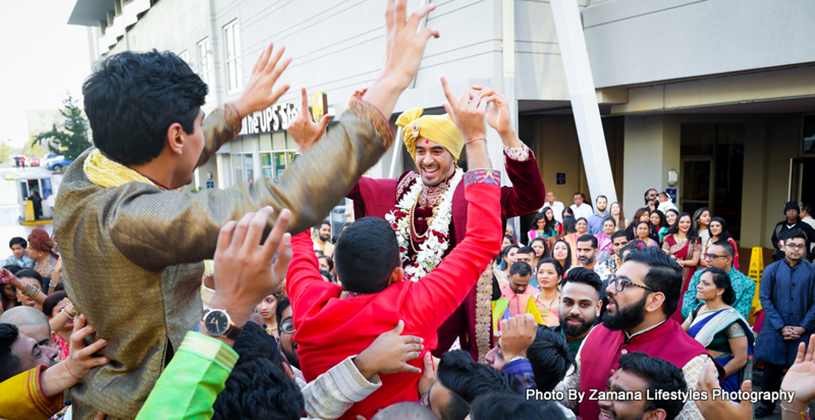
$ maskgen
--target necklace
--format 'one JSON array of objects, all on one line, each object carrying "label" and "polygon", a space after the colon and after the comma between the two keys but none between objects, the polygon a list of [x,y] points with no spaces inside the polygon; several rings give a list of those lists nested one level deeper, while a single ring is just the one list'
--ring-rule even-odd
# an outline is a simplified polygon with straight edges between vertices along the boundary
[{"label": "necklace", "polygon": [[[437,199],[433,217],[428,220],[428,231],[422,236],[416,235],[414,223],[415,210],[424,187],[420,178],[416,179],[410,189],[396,205],[396,209],[388,213],[385,217],[395,230],[407,279],[417,281],[426,275],[440,263],[445,252],[449,247],[449,229],[452,216],[452,196],[463,177],[462,169],[457,169],[447,185],[444,191]],[[415,252],[415,261],[411,261],[407,254],[408,246]],[[413,239],[424,239],[417,250],[413,243]]]},{"label": "necklace", "polygon": [[[550,312],[552,308],[552,306],[555,300],[560,296],[556,294],[554,298],[552,299],[548,305],[544,306],[543,310],[541,311],[541,315],[542,317],[546,317],[550,315]],[[542,298],[543,292],[542,292],[538,295]],[[543,304],[539,301],[541,300],[536,299],[537,302]]]}]

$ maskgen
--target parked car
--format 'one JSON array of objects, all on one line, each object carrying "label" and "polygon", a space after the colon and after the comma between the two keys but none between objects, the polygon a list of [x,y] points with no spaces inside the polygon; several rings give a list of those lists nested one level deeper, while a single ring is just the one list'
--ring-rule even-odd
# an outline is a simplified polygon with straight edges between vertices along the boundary
[{"label": "parked car", "polygon": [[58,160],[64,159],[64,155],[56,155],[53,153],[49,153],[41,164],[41,166],[48,168],[50,167],[51,162]]},{"label": "parked car", "polygon": [[72,163],[72,161],[68,160],[61,156],[60,158],[49,160],[47,164],[47,169],[51,171],[57,172],[61,172],[61,171]]},{"label": "parked car", "polygon": [[41,163],[41,159],[37,157],[35,157],[31,159],[30,166],[33,167],[39,167]]}]

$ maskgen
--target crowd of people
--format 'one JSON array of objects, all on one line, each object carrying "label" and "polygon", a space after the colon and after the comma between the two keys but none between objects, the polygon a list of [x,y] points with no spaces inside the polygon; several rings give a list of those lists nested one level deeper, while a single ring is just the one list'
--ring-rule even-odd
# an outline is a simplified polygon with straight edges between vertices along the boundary
[{"label": "crowd of people", "polygon": [[[416,29],[433,4],[408,15],[404,1],[389,1],[386,14],[387,56],[383,72],[370,87],[355,91],[337,125],[329,131],[309,117],[305,88],[301,111],[286,129],[299,147],[294,162],[278,181],[264,180],[196,194],[177,192],[220,146],[238,135],[242,117],[271,106],[289,87],[276,82],[291,61],[272,45],[262,51],[241,99],[218,108],[205,118],[200,109],[208,88],[183,60],[171,53],[121,53],[101,61],[82,88],[95,143],[66,172],[56,201],[53,237],[40,228],[9,241],[12,254],[0,271],[0,418],[281,419],[702,419],[752,419],[757,394],[756,417],[768,416],[779,401],[785,419],[805,418],[815,391],[815,268],[811,264],[811,207],[790,202],[773,236],[777,261],[765,268],[759,291],[763,314],[756,323],[752,303],[757,284],[738,270],[738,248],[723,219],[704,209],[680,213],[667,194],[647,190],[644,204],[629,223],[620,204],[598,195],[593,208],[579,192],[567,208],[544,188],[535,154],[520,140],[511,123],[508,100],[488,86],[472,86],[456,97],[442,77],[446,115],[425,115],[422,109],[410,109],[397,117],[398,134],[417,166],[394,180],[362,177],[396,140],[389,121],[399,95],[414,79],[427,41],[440,34],[432,28]],[[334,232],[325,217],[342,196],[354,200],[354,220]],[[487,129],[501,137],[508,188],[487,153]],[[506,228],[508,218],[536,214],[521,244]],[[764,363],[763,393],[751,394],[753,361]],[[466,171],[457,164],[466,151]]]}]

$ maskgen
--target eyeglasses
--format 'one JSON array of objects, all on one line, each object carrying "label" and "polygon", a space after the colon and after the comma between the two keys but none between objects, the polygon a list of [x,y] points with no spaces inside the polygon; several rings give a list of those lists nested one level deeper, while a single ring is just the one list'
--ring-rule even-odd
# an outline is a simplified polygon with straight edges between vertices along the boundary
[{"label": "eyeglasses", "polygon": [[291,318],[287,318],[281,323],[280,328],[283,333],[290,334],[294,334],[296,331],[293,321]]},{"label": "eyeglasses", "polygon": [[805,249],[805,244],[796,245],[794,244],[787,244],[786,246],[792,249],[797,250],[801,250]]},{"label": "eyeglasses", "polygon": [[729,256],[730,255],[721,255],[706,253],[705,254],[704,252],[703,257],[705,260],[713,260],[719,258],[725,258]]},{"label": "eyeglasses", "polygon": [[633,286],[648,290],[652,292],[656,292],[657,291],[649,287],[632,282],[624,278],[614,276],[609,280],[609,284],[614,284],[617,292],[621,292],[624,291],[626,286]]}]

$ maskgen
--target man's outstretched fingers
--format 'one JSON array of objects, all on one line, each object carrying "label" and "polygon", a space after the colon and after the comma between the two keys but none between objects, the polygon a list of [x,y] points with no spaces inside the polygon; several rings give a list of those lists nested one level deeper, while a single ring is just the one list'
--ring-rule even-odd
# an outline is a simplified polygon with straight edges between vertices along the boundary
[{"label": "man's outstretched fingers", "polygon": [[229,220],[220,230],[216,248],[216,253],[228,249],[231,243],[232,239],[233,233],[237,225],[237,222],[233,220]]},{"label": "man's outstretched fingers", "polygon": [[422,19],[430,12],[436,8],[436,4],[427,4],[413,12],[407,21],[405,26],[407,30],[410,30],[414,32],[418,30],[418,26]]},{"label": "man's outstretched fingers", "polygon": [[265,258],[266,257],[270,260],[277,251],[279,246],[288,227],[291,217],[291,212],[287,209],[283,209],[278,216],[270,234],[263,245]]},{"label": "man's outstretched fingers", "polygon": [[249,212],[244,215],[237,224],[234,231],[230,247],[235,246],[238,248],[240,248],[244,242],[252,218],[256,214],[253,212]]},{"label": "man's outstretched fingers", "polygon": [[250,252],[260,246],[263,234],[269,219],[273,212],[273,210],[269,205],[260,209],[255,213],[250,221],[249,227],[247,231],[245,239],[242,245],[243,252]]}]

